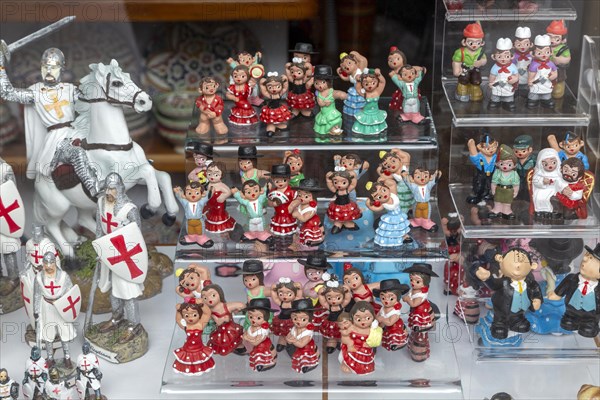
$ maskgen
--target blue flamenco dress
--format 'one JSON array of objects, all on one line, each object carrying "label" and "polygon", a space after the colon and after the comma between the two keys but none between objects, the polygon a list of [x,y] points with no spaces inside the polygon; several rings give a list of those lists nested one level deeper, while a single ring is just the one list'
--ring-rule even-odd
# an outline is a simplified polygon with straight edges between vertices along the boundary
[{"label": "blue flamenco dress", "polygon": [[383,206],[388,212],[380,218],[379,225],[375,232],[374,243],[379,246],[386,247],[396,247],[404,245],[404,237],[410,230],[410,226],[405,213],[401,210],[399,199],[397,195],[391,193],[392,204],[384,204]]},{"label": "blue flamenco dress", "polygon": [[[357,92],[355,87],[356,81],[355,77],[350,76],[350,81],[352,85],[347,92],[347,98],[344,100],[343,113],[349,115],[354,116],[362,110],[366,103],[364,97]],[[360,76],[360,71],[357,71],[356,76]]]},{"label": "blue flamenco dress", "polygon": [[386,116],[387,118],[387,112],[379,109],[378,105],[379,97],[372,98],[367,98],[365,106],[359,113],[355,115],[355,121],[352,127],[352,132],[365,135],[377,135],[387,129]]}]

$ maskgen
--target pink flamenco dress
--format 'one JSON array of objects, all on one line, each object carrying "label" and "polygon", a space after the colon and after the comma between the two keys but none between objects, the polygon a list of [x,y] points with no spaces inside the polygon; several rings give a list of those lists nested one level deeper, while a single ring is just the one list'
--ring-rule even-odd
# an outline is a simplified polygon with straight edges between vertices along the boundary
[{"label": "pink flamenco dress", "polygon": [[202,330],[198,329],[185,329],[187,337],[186,341],[182,347],[174,350],[175,360],[173,366],[173,372],[190,376],[199,376],[211,370],[215,367],[215,363],[212,357],[214,351],[209,347],[204,345],[202,341]]},{"label": "pink flamenco dress", "polygon": [[398,315],[399,319],[392,325],[383,327],[382,343],[382,347],[389,351],[397,350],[406,346],[408,340],[408,336],[404,322],[400,316],[400,312],[401,306],[398,302],[393,309],[387,313],[385,313],[383,308],[379,311],[379,315],[388,318],[394,315]]},{"label": "pink flamenco dress", "polygon": [[347,345],[342,344],[339,356],[339,361],[347,366],[353,373],[361,375],[369,374],[374,372],[375,366],[374,360],[375,356],[373,349],[366,344],[366,342],[368,335],[351,332],[350,335],[354,345],[355,351],[349,351]]},{"label": "pink flamenco dress", "polygon": [[[264,335],[265,339],[251,350],[249,357],[249,365],[252,370],[257,371],[271,367],[276,364],[276,356],[273,355],[273,351],[274,347],[270,338],[270,331],[268,328],[268,323],[264,323],[262,327],[253,333],[249,331],[250,336],[255,336]],[[260,366],[261,368],[256,368]]]},{"label": "pink flamenco dress", "polygon": [[306,330],[297,335],[295,326],[291,330],[291,334],[298,340],[308,336],[311,338],[307,345],[301,348],[296,348],[296,349],[292,356],[292,369],[299,373],[304,373],[317,367],[319,363],[319,356],[317,348],[313,338],[315,326],[309,323]]},{"label": "pink flamenco dress", "polygon": [[215,233],[222,233],[231,231],[234,229],[236,222],[227,212],[225,208],[225,204],[217,201],[218,197],[223,193],[215,190],[205,206],[205,229],[210,232]]},{"label": "pink flamenco dress", "polygon": [[208,344],[213,350],[217,354],[221,356],[225,356],[229,354],[239,346],[242,341],[242,328],[239,324],[235,323],[226,305],[224,305],[225,311],[222,315],[212,310],[212,314],[219,318],[229,317],[229,321],[218,326],[215,331],[211,333]]},{"label": "pink flamenco dress", "polygon": [[231,109],[231,113],[229,116],[229,120],[232,124],[245,126],[254,124],[258,122],[258,117],[254,109],[248,100],[252,90],[248,84],[245,84],[243,91],[236,91],[235,85],[231,85],[227,88],[228,92],[237,97],[239,101],[234,103],[234,107]]}]

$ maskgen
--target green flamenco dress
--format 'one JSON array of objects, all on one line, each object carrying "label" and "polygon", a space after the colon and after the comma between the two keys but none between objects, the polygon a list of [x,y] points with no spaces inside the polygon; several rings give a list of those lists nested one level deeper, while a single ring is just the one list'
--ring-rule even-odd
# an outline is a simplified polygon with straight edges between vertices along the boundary
[{"label": "green flamenco dress", "polygon": [[380,110],[378,107],[378,103],[379,97],[366,99],[366,104],[362,110],[355,116],[356,120],[353,125],[352,130],[355,133],[366,135],[374,135],[379,134],[384,131],[387,127],[386,119],[387,115],[386,111]]},{"label": "green flamenco dress", "polygon": [[317,134],[324,135],[329,134],[333,127],[342,127],[342,113],[336,109],[335,102],[333,95],[333,89],[329,89],[329,94],[324,98],[319,91],[316,96],[323,101],[329,101],[330,105],[321,107],[319,112],[315,118],[314,130]]}]

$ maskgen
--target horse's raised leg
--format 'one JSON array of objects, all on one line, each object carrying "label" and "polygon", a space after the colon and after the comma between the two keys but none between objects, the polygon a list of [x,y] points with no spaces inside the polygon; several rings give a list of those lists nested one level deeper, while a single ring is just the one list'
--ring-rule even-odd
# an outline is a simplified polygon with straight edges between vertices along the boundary
[{"label": "horse's raised leg", "polygon": [[173,194],[171,178],[169,174],[163,171],[156,170],[156,175],[159,187],[162,194],[162,198],[167,212],[163,215],[162,220],[165,225],[169,226],[173,225],[176,219],[177,214],[179,210],[178,204]]},{"label": "horse's raised leg", "polygon": [[148,162],[137,169],[137,177],[142,180],[147,187],[148,195],[148,203],[143,205],[140,211],[143,218],[148,218],[155,214],[161,204],[161,199],[160,192],[156,175],[156,171]]}]

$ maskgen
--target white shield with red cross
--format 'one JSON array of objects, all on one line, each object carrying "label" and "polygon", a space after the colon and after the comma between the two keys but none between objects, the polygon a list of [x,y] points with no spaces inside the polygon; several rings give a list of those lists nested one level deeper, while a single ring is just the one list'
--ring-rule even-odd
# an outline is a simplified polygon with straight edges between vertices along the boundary
[{"label": "white shield with red cross", "polygon": [[77,318],[80,312],[82,299],[80,289],[78,285],[76,284],[69,289],[63,296],[56,300],[52,303],[58,312],[66,322],[74,322]]},{"label": "white shield with red cross", "polygon": [[146,277],[148,268],[148,254],[145,242],[139,227],[135,223],[131,223],[113,232],[97,239],[92,242],[97,253],[101,260],[109,269],[120,277],[130,282],[139,284],[143,283]]},{"label": "white shield with red cross", "polygon": [[0,185],[0,233],[8,237],[19,238],[23,235],[23,229],[25,221],[25,214],[23,202],[15,184],[12,180],[8,180],[8,181]]},{"label": "white shield with red cross", "polygon": [[23,274],[20,278],[20,284],[21,294],[25,308],[25,310],[30,320],[31,326],[35,326],[35,323],[33,307],[33,283],[30,279],[29,274]]}]

